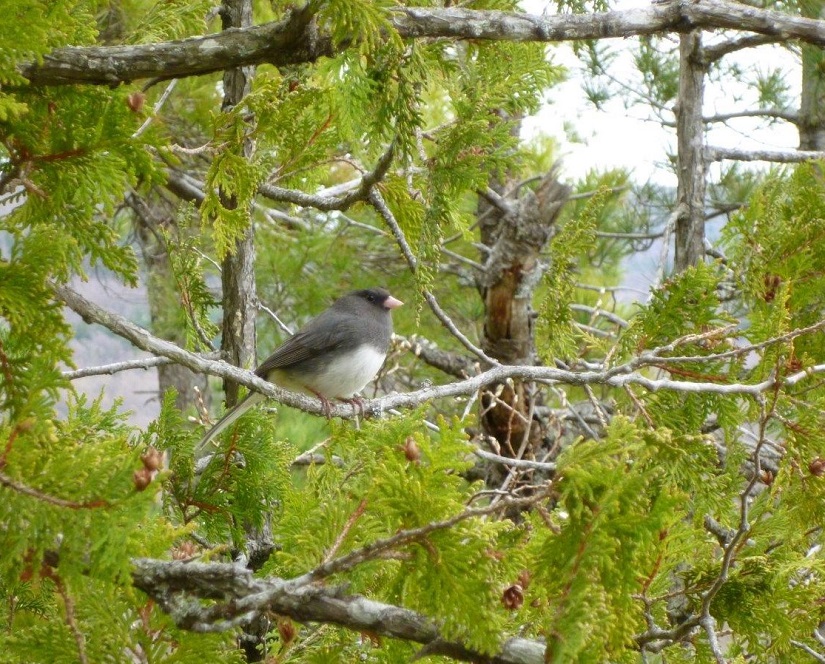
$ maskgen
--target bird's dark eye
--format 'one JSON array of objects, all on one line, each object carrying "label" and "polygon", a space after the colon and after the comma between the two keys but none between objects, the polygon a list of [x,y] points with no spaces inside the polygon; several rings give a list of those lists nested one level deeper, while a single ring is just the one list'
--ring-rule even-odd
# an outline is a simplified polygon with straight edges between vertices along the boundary
[{"label": "bird's dark eye", "polygon": [[367,295],[367,300],[374,303],[375,299],[374,295],[370,294]]}]

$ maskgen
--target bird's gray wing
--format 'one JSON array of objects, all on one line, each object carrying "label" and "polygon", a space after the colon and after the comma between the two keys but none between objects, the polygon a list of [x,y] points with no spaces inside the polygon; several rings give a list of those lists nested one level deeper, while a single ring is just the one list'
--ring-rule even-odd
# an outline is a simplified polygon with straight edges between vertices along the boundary
[{"label": "bird's gray wing", "polygon": [[288,339],[280,346],[256,369],[255,373],[266,379],[270,371],[278,369],[288,369],[304,362],[318,359],[320,355],[344,348],[352,337],[349,332],[353,324],[352,317],[331,310],[327,310],[311,322],[303,329]]}]

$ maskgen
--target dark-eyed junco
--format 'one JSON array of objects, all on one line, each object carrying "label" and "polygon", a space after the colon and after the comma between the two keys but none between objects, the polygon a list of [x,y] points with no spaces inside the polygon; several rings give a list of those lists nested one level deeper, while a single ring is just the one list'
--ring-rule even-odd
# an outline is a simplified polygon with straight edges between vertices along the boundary
[{"label": "dark-eyed junco", "polygon": [[[328,409],[330,399],[349,400],[372,380],[382,366],[388,351],[392,334],[391,310],[404,304],[381,288],[354,291],[343,296],[275,350],[254,372],[259,376],[286,389],[316,395]],[[263,394],[252,392],[218,421],[196,447],[196,459],[209,453],[207,447],[212,440],[254,405],[265,399]]]}]

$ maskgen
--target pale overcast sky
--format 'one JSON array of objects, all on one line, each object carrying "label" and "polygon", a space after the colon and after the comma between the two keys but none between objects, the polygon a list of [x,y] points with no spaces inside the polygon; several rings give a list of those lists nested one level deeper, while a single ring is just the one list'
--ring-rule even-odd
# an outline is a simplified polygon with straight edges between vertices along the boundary
[{"label": "pale overcast sky", "polygon": [[[588,103],[582,90],[582,72],[578,61],[569,45],[562,44],[549,49],[554,62],[564,65],[570,70],[570,79],[551,91],[544,112],[524,122],[524,135],[527,139],[535,132],[549,134],[558,141],[563,162],[563,175],[569,179],[580,177],[593,168],[603,169],[615,167],[631,168],[637,181],[652,179],[657,183],[675,186],[675,178],[664,165],[666,153],[675,151],[675,130],[661,127],[656,121],[646,120],[647,109],[641,105],[627,108],[620,98],[607,103],[607,111],[597,111]],[[708,132],[708,144],[733,148],[794,149],[799,141],[796,130],[786,123],[777,123],[765,129],[758,129],[758,122],[741,118],[729,127],[716,126]],[[761,47],[725,57],[724,64],[736,63],[742,68],[765,72],[779,64],[786,72],[786,79],[794,96],[798,95],[800,75],[794,58],[786,51],[777,47]],[[723,90],[711,81],[706,82],[705,114],[722,113],[755,108],[754,95],[744,88],[732,89],[729,83]],[[636,47],[636,39],[607,39],[610,49],[625,50],[610,69],[621,80],[633,81],[634,73],[629,50]],[[532,13],[555,12],[555,4],[540,0],[525,0],[523,7]],[[622,0],[614,4],[619,9],[650,6],[649,0]],[[565,130],[565,124],[572,125],[582,142],[571,141]],[[708,34],[705,39],[706,43],[716,39]]]}]

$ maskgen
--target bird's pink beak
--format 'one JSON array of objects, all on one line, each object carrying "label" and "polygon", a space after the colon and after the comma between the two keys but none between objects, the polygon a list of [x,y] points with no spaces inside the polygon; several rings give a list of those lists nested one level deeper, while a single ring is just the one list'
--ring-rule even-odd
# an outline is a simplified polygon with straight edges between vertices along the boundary
[{"label": "bird's pink beak", "polygon": [[402,306],[403,302],[391,296],[388,296],[384,303],[384,307],[390,310]]}]

